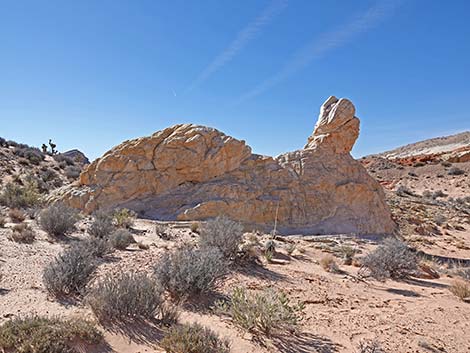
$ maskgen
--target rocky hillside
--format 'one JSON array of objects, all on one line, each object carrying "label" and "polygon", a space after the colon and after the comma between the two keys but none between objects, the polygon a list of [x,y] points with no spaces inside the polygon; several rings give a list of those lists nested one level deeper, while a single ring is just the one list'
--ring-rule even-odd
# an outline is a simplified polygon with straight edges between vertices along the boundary
[{"label": "rocky hillside", "polygon": [[68,152],[60,153],[48,151],[44,152],[38,148],[22,143],[18,143],[14,141],[10,141],[0,138],[0,187],[10,184],[23,185],[27,184],[33,186],[41,194],[46,195],[55,189],[68,184],[77,179],[85,165],[82,159],[79,160],[69,157]]},{"label": "rocky hillside", "polygon": [[397,160],[401,163],[410,163],[435,159],[445,160],[451,162],[461,162],[470,161],[470,131],[466,131],[461,133],[449,136],[433,138],[399,147],[395,149],[374,155],[380,157]]}]

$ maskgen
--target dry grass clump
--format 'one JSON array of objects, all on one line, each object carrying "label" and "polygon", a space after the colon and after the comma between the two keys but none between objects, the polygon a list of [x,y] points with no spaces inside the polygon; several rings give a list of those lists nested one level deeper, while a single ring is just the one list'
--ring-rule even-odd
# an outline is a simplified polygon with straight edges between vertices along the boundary
[{"label": "dry grass clump", "polygon": [[88,230],[89,234],[95,237],[102,238],[107,238],[115,229],[112,217],[108,214],[104,212],[98,211],[93,216],[93,220]]},{"label": "dry grass clump", "polygon": [[16,242],[21,243],[29,243],[27,244],[33,243],[36,237],[34,232],[28,225],[24,223],[21,223],[16,225],[12,228],[12,232],[10,236],[9,234],[9,239]]},{"label": "dry grass clump", "polygon": [[43,274],[43,281],[48,292],[57,297],[70,296],[77,296],[82,294],[92,275],[97,266],[95,259],[86,247],[72,247],[66,250],[45,267]]},{"label": "dry grass clump", "polygon": [[109,236],[109,240],[108,240],[111,246],[115,248],[115,249],[124,250],[131,244],[136,242],[132,234],[126,229],[117,229]]},{"label": "dry grass clump", "polygon": [[162,289],[154,279],[142,273],[122,273],[114,278],[108,277],[98,282],[91,290],[87,297],[87,302],[98,319],[105,322],[147,319],[153,319],[160,313],[167,320],[166,308],[162,298]]},{"label": "dry grass clump", "polygon": [[323,256],[320,260],[320,264],[323,269],[328,272],[335,273],[341,272],[340,271],[339,267],[337,264],[335,258],[331,255],[330,254]]},{"label": "dry grass clump", "polygon": [[172,252],[164,254],[155,267],[155,275],[158,282],[176,299],[183,299],[191,295],[195,295],[212,290],[215,286],[217,281],[226,273],[227,264],[219,250],[215,248],[196,249],[186,246]]},{"label": "dry grass clump", "polygon": [[24,221],[26,219],[26,215],[22,210],[15,208],[9,210],[8,215],[12,222],[16,223],[20,223]]},{"label": "dry grass clump", "polygon": [[259,293],[249,293],[243,288],[239,287],[234,290],[228,302],[216,302],[216,311],[231,318],[234,324],[253,333],[260,333],[269,336],[276,330],[285,330],[292,331],[301,319],[300,315],[303,309],[302,304],[292,305],[286,295],[271,288],[265,290]]},{"label": "dry grass clump", "polygon": [[90,344],[97,344],[101,343],[103,339],[102,335],[91,322],[80,319],[63,320],[58,318],[50,318],[35,316],[15,319],[5,322],[0,328],[0,347],[2,351],[28,353],[74,353],[78,351],[74,349],[73,344],[79,342]]},{"label": "dry grass clump", "polygon": [[127,228],[125,229],[131,228],[134,224],[134,223],[136,216],[135,212],[125,208],[124,208],[114,211],[113,216],[114,223],[117,227],[122,228]]},{"label": "dry grass clump", "polygon": [[223,255],[228,259],[235,259],[241,244],[243,235],[243,227],[241,223],[233,221],[224,216],[220,216],[212,220],[208,221],[202,228],[200,232],[200,247],[213,247],[218,248]]},{"label": "dry grass clump", "polygon": [[41,228],[45,231],[51,236],[55,237],[59,237],[64,235],[74,229],[75,225],[79,218],[78,213],[76,210],[61,204],[50,205],[47,209],[42,210],[39,216],[39,224]]},{"label": "dry grass clump", "polygon": [[176,325],[169,329],[164,336],[160,344],[161,347],[168,353],[230,353],[230,344],[228,340],[222,339],[213,331],[197,323],[192,324],[188,324]]},{"label": "dry grass clump", "polygon": [[450,291],[460,299],[464,301],[470,301],[470,283],[469,281],[461,280],[455,280],[449,288]]},{"label": "dry grass clump", "polygon": [[385,353],[385,350],[383,350],[379,342],[375,340],[371,340],[373,341],[361,341],[359,344],[358,351],[356,352],[361,353]]},{"label": "dry grass clump", "polygon": [[388,278],[397,279],[402,279],[407,278],[415,274],[418,268],[417,256],[411,251],[405,243],[393,238],[387,239],[372,252],[370,253],[361,260],[363,268],[368,270],[370,275],[378,280],[384,280]]},{"label": "dry grass clump", "polygon": [[18,185],[12,182],[8,182],[0,193],[0,205],[6,206],[10,208],[22,208],[31,207],[39,204],[40,200],[40,195],[36,184],[31,182],[26,182],[24,186]]}]

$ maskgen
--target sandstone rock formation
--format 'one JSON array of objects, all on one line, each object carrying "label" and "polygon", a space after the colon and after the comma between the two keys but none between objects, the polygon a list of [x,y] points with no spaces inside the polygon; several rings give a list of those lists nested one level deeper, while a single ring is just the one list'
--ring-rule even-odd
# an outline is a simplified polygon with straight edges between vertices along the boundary
[{"label": "sandstone rock formation", "polygon": [[278,230],[284,233],[303,233],[326,234],[344,233],[385,234],[393,232],[394,226],[381,187],[349,153],[359,133],[359,119],[354,116],[355,108],[349,100],[330,97],[322,106],[317,124],[304,149],[284,154],[275,158],[253,154],[245,142],[232,138],[212,128],[189,124],[177,125],[155,133],[151,136],[123,142],[96,160],[82,173],[78,184],[62,189],[59,198],[71,206],[90,212],[102,208],[127,207],[146,217],[167,220],[203,220],[223,214],[251,225],[271,229],[278,214]]}]

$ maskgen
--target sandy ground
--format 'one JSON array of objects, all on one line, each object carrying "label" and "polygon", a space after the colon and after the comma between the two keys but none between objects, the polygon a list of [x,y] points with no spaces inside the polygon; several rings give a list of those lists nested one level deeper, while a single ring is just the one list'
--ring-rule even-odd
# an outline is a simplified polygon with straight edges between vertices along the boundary
[{"label": "sandy ground", "polygon": [[[451,294],[447,288],[453,278],[446,276],[432,280],[416,279],[405,282],[388,281],[384,283],[371,280],[365,282],[357,279],[358,267],[341,265],[342,274],[327,273],[317,262],[329,251],[328,242],[319,242],[309,238],[289,237],[288,241],[296,243],[296,249],[292,256],[286,255],[286,242],[277,242],[277,254],[272,263],[242,265],[235,267],[214,294],[186,305],[182,310],[181,321],[197,321],[213,329],[231,340],[233,353],[267,352],[354,352],[361,339],[378,339],[389,352],[434,352],[470,352],[470,304],[460,301]],[[41,280],[43,267],[65,247],[84,234],[74,233],[69,240],[52,244],[43,232],[37,229],[38,239],[31,245],[15,243],[7,239],[8,229],[0,229],[1,269],[3,277],[0,283],[0,320],[4,321],[13,316],[32,314],[71,316],[76,315],[92,318],[90,310],[81,303],[60,303],[47,295]],[[211,303],[214,298],[229,293],[236,285],[256,290],[271,286],[285,291],[293,302],[303,302],[305,307],[298,335],[290,334],[260,341],[238,329],[229,322],[211,312]],[[198,235],[185,228],[171,228],[172,240],[162,240],[156,235],[154,221],[138,220],[135,226],[136,231],[135,239],[151,246],[148,250],[141,250],[133,245],[125,251],[117,251],[99,266],[96,278],[111,275],[120,271],[146,271],[151,273],[154,263],[164,251],[185,241],[197,241]],[[103,329],[109,347],[101,351],[110,351],[127,353],[150,352],[162,352],[157,345],[162,332],[156,327],[142,326],[117,329]],[[365,253],[377,245],[366,239],[345,239]],[[261,242],[267,239],[267,235],[258,235]],[[464,256],[470,259],[470,250]],[[470,245],[470,236],[466,240]]]}]

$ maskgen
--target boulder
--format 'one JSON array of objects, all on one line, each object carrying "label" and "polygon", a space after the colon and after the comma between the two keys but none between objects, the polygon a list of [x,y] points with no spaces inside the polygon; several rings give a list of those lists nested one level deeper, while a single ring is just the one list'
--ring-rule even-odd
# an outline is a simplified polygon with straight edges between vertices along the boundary
[{"label": "boulder", "polygon": [[60,190],[54,198],[89,213],[98,209],[129,208],[148,218],[164,220],[205,220],[223,214],[257,228],[272,229],[277,215],[278,230],[283,233],[336,234],[345,233],[368,234],[390,234],[395,228],[381,186],[370,176],[362,165],[351,157],[350,152],[359,134],[359,120],[355,115],[355,107],[349,100],[330,97],[321,107],[319,119],[304,149],[280,155],[276,158],[254,154],[245,142],[226,135],[216,129],[191,124],[175,125],[149,136],[123,142],[89,165],[80,176],[79,182]]}]

